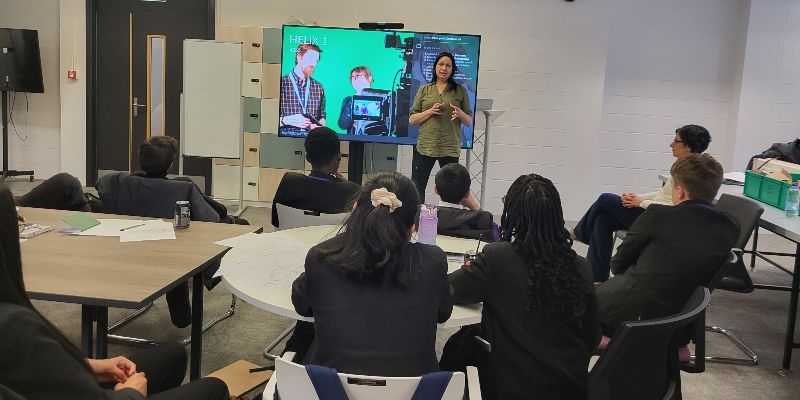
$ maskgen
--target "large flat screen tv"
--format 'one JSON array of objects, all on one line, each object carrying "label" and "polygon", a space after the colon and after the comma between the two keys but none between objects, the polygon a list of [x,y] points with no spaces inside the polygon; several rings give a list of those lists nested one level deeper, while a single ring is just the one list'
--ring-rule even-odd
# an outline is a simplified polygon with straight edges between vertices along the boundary
[{"label": "large flat screen tv", "polygon": [[[282,46],[279,137],[306,137],[310,124],[324,125],[336,131],[342,140],[416,145],[418,126],[408,124],[410,108],[419,87],[431,81],[432,65],[438,53],[445,51],[454,54],[458,71],[453,78],[466,89],[469,98],[471,115],[475,114],[480,39],[479,35],[398,31],[387,31],[284,25],[283,29]],[[461,124],[461,148],[472,148],[474,127]],[[297,56],[305,45],[313,45],[320,49],[320,53],[311,52],[310,59]],[[304,81],[306,75],[316,82],[307,86]]]},{"label": "large flat screen tv", "polygon": [[0,28],[0,91],[6,91],[40,93],[44,92],[38,36],[38,32],[35,30]]}]

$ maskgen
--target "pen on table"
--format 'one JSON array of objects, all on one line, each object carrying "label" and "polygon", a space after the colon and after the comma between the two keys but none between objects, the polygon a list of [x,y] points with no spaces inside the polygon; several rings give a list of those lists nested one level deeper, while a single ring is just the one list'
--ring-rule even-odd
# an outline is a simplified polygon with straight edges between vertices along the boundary
[{"label": "pen on table", "polygon": [[272,367],[265,367],[253,368],[249,369],[250,374],[251,373],[260,372],[271,370],[274,370],[275,367],[274,366]]},{"label": "pen on table", "polygon": [[123,231],[134,228],[144,226],[147,224],[143,223],[141,224],[139,224],[123,228],[120,229],[120,231]]}]

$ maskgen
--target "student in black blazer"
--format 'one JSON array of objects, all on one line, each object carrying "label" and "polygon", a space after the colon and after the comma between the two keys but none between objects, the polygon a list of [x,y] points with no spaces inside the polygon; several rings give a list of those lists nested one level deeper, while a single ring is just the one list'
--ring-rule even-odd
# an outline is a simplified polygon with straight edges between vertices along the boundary
[{"label": "student in black blazer", "polygon": [[306,158],[312,166],[311,172],[307,175],[291,172],[286,173],[279,184],[273,202],[271,217],[271,224],[276,227],[280,227],[277,211],[275,204],[281,204],[295,208],[324,213],[338,213],[349,211],[345,209],[348,201],[359,189],[359,185],[353,182],[347,181],[338,171],[341,161],[340,142],[336,133],[328,127],[319,127],[311,130],[305,140]]},{"label": "student in black blazer", "polygon": [[445,235],[482,240],[486,242],[496,241],[499,237],[499,231],[491,213],[480,209],[480,205],[470,192],[470,185],[471,181],[469,172],[464,166],[457,163],[453,163],[440,168],[435,177],[435,192],[441,197],[438,209],[438,233]]},{"label": "student in black blazer", "polygon": [[[592,281],[592,272],[585,260],[576,254],[564,222],[559,193],[550,180],[534,174],[519,177],[512,185],[504,199],[504,209],[501,219],[501,237],[499,242],[486,245],[477,258],[449,275],[454,303],[472,304],[483,301],[481,336],[491,344],[491,352],[478,351],[478,367],[483,397],[487,399],[538,399],[585,400],[588,362],[600,339],[600,331],[597,304]],[[442,362],[450,356],[443,353]]]},{"label": "student in black blazer", "polygon": [[306,257],[305,272],[293,283],[292,300],[299,315],[314,317],[315,338],[303,363],[329,366],[341,372],[385,376],[417,376],[438,370],[435,348],[437,324],[446,321],[452,312],[447,275],[447,265],[445,253],[436,246],[410,242],[420,201],[414,184],[410,179],[396,172],[380,174],[367,182],[358,194],[355,207],[337,236],[312,248]]},{"label": "student in black blazer", "polygon": [[230,398],[225,383],[215,378],[205,378],[180,386],[186,371],[186,353],[184,347],[176,343],[149,348],[129,358],[120,356],[109,359],[89,359],[52,324],[35,309],[25,291],[19,237],[18,218],[11,192],[5,184],[0,183],[0,384],[25,399],[126,399],[135,400],[147,398],[167,400],[171,399],[226,400]]},{"label": "student in black blazer", "polygon": [[611,270],[616,276],[597,286],[597,291],[604,334],[610,336],[623,322],[641,319],[661,318],[679,312],[696,287],[707,285],[727,258],[738,236],[740,226],[732,216],[714,209],[712,203],[721,184],[723,176],[722,166],[711,156],[706,154],[693,154],[675,161],[671,169],[673,186],[672,195],[674,206],[653,205],[644,212],[631,227],[611,262]]}]

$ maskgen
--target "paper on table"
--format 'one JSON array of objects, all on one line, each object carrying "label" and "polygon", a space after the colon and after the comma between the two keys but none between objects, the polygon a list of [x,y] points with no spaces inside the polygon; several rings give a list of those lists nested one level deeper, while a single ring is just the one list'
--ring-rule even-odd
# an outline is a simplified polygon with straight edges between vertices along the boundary
[{"label": "paper on table", "polygon": [[98,219],[100,224],[81,232],[74,233],[75,235],[88,236],[107,236],[111,237],[116,236],[121,236],[122,232],[119,230],[124,228],[145,223],[145,220],[133,219]]},{"label": "paper on table", "polygon": [[724,179],[726,179],[742,183],[744,183],[745,177],[745,176],[744,172],[727,172],[729,173],[724,173]]},{"label": "paper on table", "polygon": [[263,234],[248,233],[231,238],[215,242],[216,244],[233,248],[246,250],[267,256],[273,256],[280,257],[287,254],[296,253],[300,253],[304,258],[310,246],[282,232],[276,232]]},{"label": "paper on table", "polygon": [[157,240],[172,240],[176,239],[175,233],[172,224],[159,219],[144,221],[144,226],[135,227],[119,232],[120,236],[120,242],[131,242]]},{"label": "paper on table", "polygon": [[294,280],[304,271],[304,262],[308,247],[305,251],[282,251],[268,256],[255,252],[238,248],[234,248],[223,257],[220,268],[214,276],[225,276],[228,281],[235,282],[237,286],[243,286],[256,288],[264,286],[285,289],[290,289]]}]

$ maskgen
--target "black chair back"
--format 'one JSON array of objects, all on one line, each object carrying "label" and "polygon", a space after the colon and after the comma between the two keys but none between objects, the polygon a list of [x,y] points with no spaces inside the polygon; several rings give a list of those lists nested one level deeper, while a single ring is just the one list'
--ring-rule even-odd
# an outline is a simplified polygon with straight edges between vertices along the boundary
[{"label": "black chair back", "polygon": [[[737,196],[723,194],[716,204],[716,209],[728,213],[736,219],[740,227],[740,233],[736,243],[735,247],[739,249],[744,249],[757,225],[760,218],[764,210],[761,206],[754,201]],[[717,286],[719,289],[745,293],[753,292],[753,283],[750,277],[744,262],[743,257],[739,257],[739,260],[731,267],[729,271],[720,281]]]},{"label": "black chair back", "polygon": [[589,400],[647,400],[680,399],[680,367],[678,357],[678,337],[683,328],[705,317],[705,310],[710,300],[710,292],[705,287],[699,287],[693,294],[681,312],[669,317],[655,320],[626,322],[613,336],[605,352],[599,359],[590,373],[588,386]]}]

